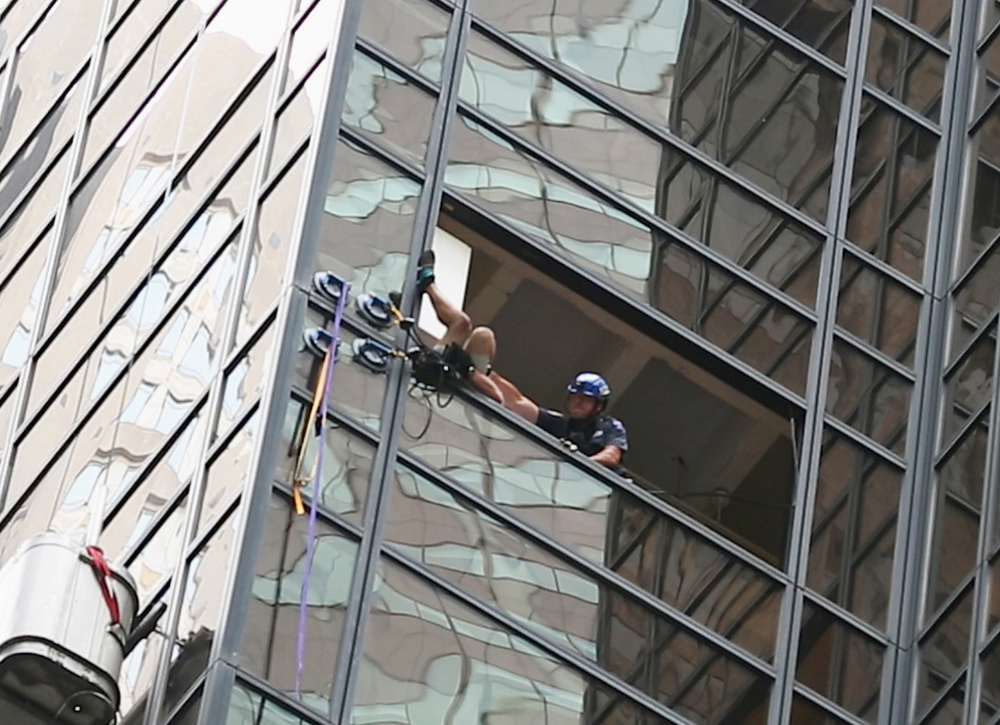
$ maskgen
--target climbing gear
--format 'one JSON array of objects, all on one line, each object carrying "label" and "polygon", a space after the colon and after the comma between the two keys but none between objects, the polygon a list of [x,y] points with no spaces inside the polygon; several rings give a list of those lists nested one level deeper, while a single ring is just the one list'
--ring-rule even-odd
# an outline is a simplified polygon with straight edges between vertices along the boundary
[{"label": "climbing gear", "polygon": [[406,354],[411,361],[414,384],[423,389],[433,391],[446,387],[451,383],[470,377],[473,367],[471,356],[460,346],[453,343],[440,350],[421,345],[409,349]]},{"label": "climbing gear", "polygon": [[[312,427],[316,443],[316,453],[315,464],[312,472],[313,488],[310,505],[307,531],[305,564],[299,598],[296,652],[295,695],[301,698],[301,688],[306,656],[307,631],[309,594],[313,560],[315,553],[317,516],[323,476],[324,453],[326,448],[325,435],[329,392],[332,387],[341,328],[350,286],[345,280],[326,280],[331,285],[335,282],[339,283],[339,292],[336,296],[337,304],[322,365],[314,387],[313,399],[306,425]],[[301,490],[307,481],[301,475],[301,465],[306,447],[307,428],[304,433],[296,469],[297,477],[293,484],[293,498],[297,514],[305,514]]]},{"label": "climbing gear", "polygon": [[[369,294],[361,294],[356,301],[356,308],[360,317],[376,329],[386,329],[394,323],[399,325],[406,333],[412,345],[406,350],[396,349],[376,339],[360,338],[352,343],[353,360],[373,373],[385,373],[392,357],[406,358],[411,362],[413,382],[410,389],[411,398],[417,390],[424,392],[424,398],[469,377],[476,368],[488,374],[490,370],[489,360],[479,355],[472,357],[461,345],[451,344],[442,349],[428,347],[415,332],[415,320],[404,315],[401,310],[402,295],[399,291],[388,292],[388,299]],[[435,253],[431,250],[424,250],[418,259],[416,278],[418,291],[423,292],[434,280]],[[439,395],[439,405],[446,405],[448,400],[442,401]]]},{"label": "climbing gear", "polygon": [[601,375],[590,372],[583,372],[576,376],[567,389],[569,394],[578,394],[594,398],[603,406],[606,405],[611,393],[610,387],[606,380]]},{"label": "climbing gear", "polygon": [[373,373],[386,373],[391,357],[396,353],[393,349],[381,342],[370,338],[358,338],[352,344],[353,360]]},{"label": "climbing gear", "polygon": [[[324,357],[328,352],[332,339],[331,333],[323,328],[306,328],[302,335],[304,348],[317,357]],[[335,356],[339,355],[339,348],[334,351]]]},{"label": "climbing gear", "polygon": [[356,306],[359,316],[369,324],[378,329],[385,329],[399,320],[393,310],[399,310],[388,300],[369,294],[362,294],[357,297]]},{"label": "climbing gear", "polygon": [[339,299],[343,283],[341,279],[331,272],[327,271],[320,271],[315,273],[312,279],[312,286],[315,292],[325,301],[330,304],[336,305]]}]

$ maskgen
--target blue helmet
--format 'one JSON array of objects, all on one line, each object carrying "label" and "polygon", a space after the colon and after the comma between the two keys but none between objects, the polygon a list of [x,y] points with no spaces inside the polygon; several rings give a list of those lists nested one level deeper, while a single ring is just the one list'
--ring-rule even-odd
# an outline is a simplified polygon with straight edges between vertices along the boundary
[{"label": "blue helmet", "polygon": [[598,400],[602,407],[606,405],[611,393],[610,387],[607,381],[601,375],[591,372],[584,372],[578,374],[568,387],[568,394],[579,394],[594,398]]}]

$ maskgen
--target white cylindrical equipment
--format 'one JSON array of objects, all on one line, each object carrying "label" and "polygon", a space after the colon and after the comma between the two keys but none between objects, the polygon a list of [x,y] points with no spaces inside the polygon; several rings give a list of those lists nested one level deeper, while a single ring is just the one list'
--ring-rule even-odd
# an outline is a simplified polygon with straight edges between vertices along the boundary
[{"label": "white cylindrical equipment", "polygon": [[[106,579],[95,567],[86,549],[65,535],[49,532],[28,539],[0,571],[0,722],[9,725],[32,724],[37,721],[75,725],[106,725],[113,720],[119,704],[117,681],[124,654],[125,641],[138,607],[135,584],[127,572],[112,569]],[[102,578],[118,600],[119,622],[113,623],[112,608],[101,588]]]}]

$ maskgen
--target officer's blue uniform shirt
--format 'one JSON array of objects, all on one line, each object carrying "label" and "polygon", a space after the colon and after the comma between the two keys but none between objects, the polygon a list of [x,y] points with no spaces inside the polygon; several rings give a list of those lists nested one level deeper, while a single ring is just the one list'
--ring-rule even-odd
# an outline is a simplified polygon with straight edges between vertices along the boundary
[{"label": "officer's blue uniform shirt", "polygon": [[[628,449],[627,432],[621,421],[611,416],[601,416],[595,419],[572,419],[554,410],[540,409],[537,424],[542,429],[558,438],[570,441],[576,445],[580,452],[587,456],[593,455],[609,445],[617,446],[624,454]],[[612,469],[619,473],[625,473],[622,465]]]}]

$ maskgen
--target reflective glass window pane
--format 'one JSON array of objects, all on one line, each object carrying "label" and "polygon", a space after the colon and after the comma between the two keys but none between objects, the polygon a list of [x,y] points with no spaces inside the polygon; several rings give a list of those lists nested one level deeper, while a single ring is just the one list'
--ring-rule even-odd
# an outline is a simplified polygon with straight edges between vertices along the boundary
[{"label": "reflective glass window pane", "polygon": [[943,689],[945,685],[967,661],[971,627],[973,586],[969,586],[950,610],[923,639],[919,646],[919,662],[917,688],[917,712],[923,711]]},{"label": "reflective glass window pane", "polygon": [[115,252],[144,218],[152,203],[163,195],[168,186],[173,168],[173,154],[179,109],[183,101],[183,83],[170,83],[154,101],[150,113],[138,117],[71,200],[67,223],[66,241],[62,250],[57,272],[57,283],[52,300],[54,313],[64,311],[70,302],[78,296],[108,258]]},{"label": "reflective glass window pane", "polygon": [[[340,330],[339,361],[334,371],[333,386],[329,396],[329,404],[370,428],[377,431],[381,426],[381,414],[388,376],[371,372],[366,368],[353,362],[353,344],[360,337],[345,326]],[[323,359],[307,349],[302,349],[297,355],[293,383],[306,391],[314,391]],[[307,311],[303,332],[317,328],[330,329],[330,316],[310,307]]]},{"label": "reflective glass window pane", "polygon": [[[271,0],[263,4],[256,0],[228,0],[209,23],[195,50],[194,66],[202,70],[191,75],[186,102],[188,110],[184,115],[178,138],[179,153],[182,157],[195,149],[223,110],[247,81],[252,71],[275,49],[285,31],[291,0]],[[260,110],[247,116],[254,129],[259,125],[264,103],[267,98],[267,82],[255,104]]]},{"label": "reflective glass window pane", "polygon": [[847,342],[834,338],[826,410],[847,424],[901,455],[905,447],[910,401],[913,383]]},{"label": "reflective glass window pane", "polygon": [[845,63],[847,41],[853,4],[847,0],[838,0],[833,2],[822,0],[809,0],[803,3],[789,3],[778,0],[740,0],[746,5],[759,14],[842,65]]},{"label": "reflective glass window pane", "polygon": [[[287,92],[293,84],[297,83],[313,67],[329,46],[330,38],[330,28],[339,27],[339,14],[342,8],[338,0],[320,0],[309,9],[308,14],[292,32],[290,53],[281,88],[283,93]],[[318,81],[322,82],[322,72]],[[309,3],[301,3],[303,7]]]},{"label": "reflective glass window pane", "polygon": [[655,233],[640,221],[596,197],[546,165],[522,152],[468,117],[461,114],[454,128],[445,183],[473,198],[483,207],[532,237],[551,244],[565,256],[634,296],[645,299],[651,268]]},{"label": "reflective glass window pane", "polygon": [[937,136],[866,96],[863,100],[854,164],[851,208],[848,216],[847,239],[917,281],[922,281],[930,206],[930,199],[938,141]]},{"label": "reflective glass window pane", "polygon": [[884,647],[828,612],[806,601],[804,608],[799,638],[796,679],[820,694],[874,725],[878,717],[882,675]]},{"label": "reflective glass window pane", "polygon": [[[756,674],[733,658],[631,597],[542,549],[488,515],[472,508],[429,480],[403,467],[396,467],[395,490],[387,520],[386,537],[407,554],[546,637],[598,663],[602,667],[698,723],[715,722],[753,687]],[[703,696],[710,683],[725,694],[711,698]]]},{"label": "reflective glass window pane", "polygon": [[0,387],[5,386],[29,358],[31,337],[36,326],[40,305],[44,291],[44,269],[46,260],[51,250],[51,233],[43,236],[13,274],[0,285],[0,310],[5,311],[0,317]]},{"label": "reflective glass window pane", "polygon": [[271,309],[282,290],[289,255],[293,246],[293,238],[307,157],[303,152],[259,204],[257,224],[251,239],[251,248],[246,285],[243,295],[234,342],[234,346],[240,346],[248,340],[251,333]]},{"label": "reflective glass window pane", "polygon": [[996,99],[998,90],[1000,90],[1000,33],[994,33],[993,37],[979,53],[979,68],[975,99],[975,111],[978,115],[992,102]]},{"label": "reflective glass window pane", "polygon": [[275,122],[273,144],[268,171],[269,176],[284,167],[290,155],[309,135],[314,126],[315,118],[319,113],[327,62],[325,58],[322,62],[311,71],[306,79],[283,104],[279,110]]},{"label": "reflective glass window pane", "polygon": [[359,36],[379,46],[412,68],[434,81],[440,81],[447,29],[451,15],[433,3],[426,0],[384,0],[380,2],[363,2],[358,31]]},{"label": "reflective glass window pane", "polygon": [[[66,475],[70,462],[70,454],[64,449],[53,463],[49,458],[80,413],[80,403],[83,380],[81,376],[67,385],[67,392],[39,417],[28,432],[15,447],[13,467],[7,496],[9,504],[28,489],[45,484],[54,497],[57,493],[61,499],[65,493],[59,480]],[[89,443],[109,451],[113,444],[114,428],[113,421],[114,411],[120,410],[124,385],[120,386],[109,394],[83,427],[84,434],[90,436]],[[97,463],[86,471],[79,490],[86,500],[99,479],[103,480],[107,466]],[[80,505],[79,496],[74,495],[65,501]],[[35,478],[46,469],[39,482]]]},{"label": "reflective glass window pane", "polygon": [[845,721],[824,710],[813,702],[800,695],[794,695],[789,725],[847,725]]},{"label": "reflective glass window pane", "polygon": [[876,627],[886,627],[891,589],[896,523],[903,472],[841,436],[828,430],[821,460],[809,563],[808,586]]},{"label": "reflective glass window pane", "polygon": [[[773,653],[778,597],[772,581],[683,526],[657,512],[631,496],[589,476],[571,462],[559,458],[456,398],[443,410],[409,400],[400,446],[481,496],[496,503],[516,517],[600,565],[605,566],[766,660]],[[427,424],[427,431],[417,439],[413,434]],[[690,572],[688,561],[698,563]]]},{"label": "reflective glass window pane", "polygon": [[163,712],[170,713],[177,705],[209,663],[210,650],[227,601],[225,594],[229,583],[233,548],[238,518],[234,513],[219,527],[188,562],[176,636],[171,653],[169,673]]},{"label": "reflective glass window pane", "polygon": [[[688,225],[677,216],[687,208],[693,182],[680,172],[692,162],[684,155],[659,142],[526,61],[474,34],[470,39],[460,93],[462,99],[582,171],[681,228]],[[788,141],[788,131],[781,128],[782,114],[775,111],[774,126],[745,126],[749,118],[731,122],[733,140],[710,152],[782,198],[823,220],[827,191],[821,187],[825,180],[813,181],[807,163],[815,150],[819,170],[823,168],[822,158],[832,153],[832,140],[813,143],[808,132],[798,137],[807,148],[791,156],[802,165],[805,173],[799,175],[797,166],[785,171],[777,158],[765,158],[774,144],[759,141],[741,145],[749,135],[772,132]],[[768,234],[779,235],[780,230],[763,229],[756,216],[773,214],[762,207],[756,213],[736,209],[741,201],[721,199],[714,204],[708,216],[722,216],[715,224],[715,247],[738,246],[756,240],[756,246],[770,240]],[[834,107],[839,103],[839,82],[830,81]],[[721,183],[727,195],[747,196],[728,184]],[[694,237],[710,237],[711,226],[702,233],[691,232]],[[741,96],[730,100],[751,103],[752,96]],[[696,132],[711,119],[694,124]],[[757,207],[748,196],[743,203]],[[692,110],[703,106],[692,101]],[[757,222],[752,229],[746,227],[752,221]],[[732,142],[732,153],[725,149]],[[703,173],[700,167],[693,173]]]},{"label": "reflective glass window pane", "polygon": [[988,430],[983,421],[974,425],[940,468],[937,475],[937,490],[934,525],[931,535],[930,565],[926,610],[928,618],[937,611],[967,577],[974,568],[980,521],[980,507],[984,480]]},{"label": "reflective glass window pane", "polygon": [[1000,622],[1000,557],[995,557],[990,570],[990,581],[991,585],[987,617],[987,631],[992,633]]},{"label": "reflective glass window pane", "polygon": [[[279,689],[290,693],[294,691],[297,666],[297,633],[307,557],[308,516],[297,516],[290,501],[276,495],[271,500],[259,550],[240,660],[249,671],[267,679]],[[306,648],[301,685],[303,702],[326,713],[328,707],[357,553],[357,543],[321,519],[317,524],[310,577],[306,585]]]},{"label": "reflective glass window pane", "polygon": [[[121,695],[121,704],[119,709],[123,717],[123,723],[139,723],[148,703],[148,695],[153,685],[162,652],[167,643],[162,627],[168,619],[164,615],[160,620],[156,629],[146,638],[140,641],[122,663],[118,681],[118,685]],[[146,608],[147,611],[168,600],[166,594]]]},{"label": "reflective glass window pane", "polygon": [[[200,389],[208,384],[219,361],[218,345],[225,319],[224,313],[231,291],[237,252],[235,245],[230,244],[185,296],[183,303],[152,340],[144,344],[144,350],[131,369],[127,384],[117,386],[129,388],[129,406],[123,410],[113,407],[119,403],[106,401],[98,404],[106,414],[121,414],[124,420],[143,429],[167,433],[180,410],[189,406]],[[16,480],[45,458],[44,453],[55,447],[72,423],[90,410],[112,380],[122,380],[118,376],[135,348],[135,326],[128,325],[125,329],[132,335],[122,335],[122,341],[109,340],[109,348],[95,350],[89,365],[81,366],[61,389],[61,395],[43,411],[29,433],[19,444],[19,459],[15,466]],[[148,434],[133,433],[136,442],[146,449],[153,441]],[[174,367],[166,372],[158,369],[166,360]],[[31,462],[29,451],[39,458]]]},{"label": "reflective glass window pane", "polygon": [[922,298],[910,289],[863,262],[849,253],[845,253],[841,270],[841,279],[837,305],[837,324],[860,339],[872,345],[885,354],[912,368],[915,354],[917,329],[920,318]]},{"label": "reflective glass window pane", "polygon": [[[171,219],[186,213],[200,200],[192,198],[203,180],[192,170],[176,193],[167,198],[155,217],[112,263],[83,302],[69,317],[60,316],[60,333],[40,353],[29,400],[29,411],[40,404],[77,359],[79,350],[89,348],[96,332],[115,314],[119,319],[107,329],[86,362],[92,382],[91,395],[96,396],[181,295],[185,293],[192,278],[199,274],[229,236],[235,216],[246,207],[254,159],[251,155],[178,238],[168,241],[176,231],[166,225]],[[166,254],[157,263],[152,255],[160,252],[166,246]],[[124,307],[118,307],[128,296],[132,297]]]},{"label": "reflective glass window pane", "polygon": [[944,380],[945,398],[944,403],[943,442],[950,442],[954,437],[982,407],[990,397],[993,385],[993,361],[996,345],[995,337],[996,325],[992,326],[980,334],[973,344],[967,348],[963,355],[951,368]]},{"label": "reflective glass window pane", "polygon": [[[58,493],[57,484],[46,487],[44,478],[42,484],[34,488],[23,500],[19,498],[24,490],[8,490],[3,510],[6,521],[0,532],[0,563],[5,562],[27,538],[47,529],[49,515]],[[58,474],[54,472],[48,477],[55,478]]]},{"label": "reflective glass window pane", "polygon": [[[143,49],[137,65],[146,67],[147,82],[153,82],[158,74],[164,67],[164,62],[170,59],[183,42],[190,37],[204,16],[204,11],[214,3],[197,3],[190,0],[185,0],[173,9],[174,0],[142,0],[135,4],[125,20],[118,25],[107,44],[100,85],[102,90],[115,78],[125,63],[131,60],[140,43],[154,26],[159,24],[165,13],[169,15],[164,24],[157,32],[149,47]],[[119,109],[119,113],[128,109]]]},{"label": "reflective glass window pane", "polygon": [[116,489],[109,492],[109,501],[117,504],[123,496],[127,496],[101,534],[100,543],[108,558],[121,559],[136,546],[156,520],[161,511],[171,502],[185,484],[189,483],[198,466],[202,450],[207,420],[203,414],[198,414],[179,434],[164,454],[133,489],[133,481],[123,480]]},{"label": "reflective glass window pane", "polygon": [[982,5],[984,11],[982,15],[979,29],[980,35],[980,39],[992,30],[1000,19],[1000,7],[995,0],[991,2],[987,2]]},{"label": "reflective glass window pane", "polygon": [[[87,168],[104,150],[109,141],[121,131],[125,121],[146,98],[146,94],[159,84],[151,99],[146,104],[146,109],[154,108],[165,93],[171,92],[170,87],[176,85],[181,88],[172,92],[182,99],[192,67],[193,52],[185,43],[192,38],[201,18],[201,12],[193,7],[194,2],[185,2],[178,11],[171,14],[123,75],[115,87],[92,115],[89,121],[82,168]],[[170,142],[173,142],[182,106],[177,105],[172,108]],[[180,54],[183,46],[186,55],[161,84],[161,79]],[[112,44],[109,48],[109,53],[115,52]],[[164,111],[153,111],[157,116]],[[142,115],[151,113],[144,109]]]},{"label": "reflective glass window pane", "polygon": [[384,722],[399,712],[423,722],[491,722],[503,720],[522,723],[547,722],[571,723],[586,722],[607,706],[606,722],[618,722],[611,693],[570,666],[547,655],[528,642],[382,558],[375,580],[374,599],[369,619],[351,717],[353,723]]},{"label": "reflective glass window pane", "polygon": [[352,283],[352,294],[371,293],[386,298],[389,292],[402,289],[419,193],[420,184],[384,162],[342,141],[338,145],[324,205],[316,269],[330,271]]},{"label": "reflective glass window pane", "polygon": [[[322,477],[320,484],[320,502],[323,507],[358,525],[362,523],[361,517],[365,506],[375,450],[373,445],[329,423],[325,432],[325,444]],[[297,481],[302,485],[303,497],[308,507],[315,489],[317,466],[317,442],[312,425],[305,425],[309,407],[295,401],[290,401],[282,434],[282,453],[274,479],[290,486]]]},{"label": "reflective glass window pane", "polygon": [[146,606],[154,595],[174,572],[184,546],[183,533],[188,502],[186,497],[180,501],[178,506],[172,510],[138,551],[133,553],[127,561],[127,569],[135,581],[141,607]]},{"label": "reflective glass window pane", "polygon": [[[73,84],[57,102],[30,136],[19,149],[12,149],[13,154],[0,174],[0,215],[8,211],[42,168],[46,167],[51,158],[62,149],[64,144],[75,131],[83,105],[86,86],[86,70],[74,80]],[[49,212],[56,211],[52,207]]]},{"label": "reflective glass window pane", "polygon": [[227,373],[223,388],[220,413],[213,439],[229,430],[230,426],[242,417],[245,412],[253,405],[267,383],[266,375],[269,370],[275,341],[275,326],[268,327],[247,352]]},{"label": "reflective glass window pane", "polygon": [[964,708],[965,690],[963,677],[959,681],[944,698],[944,702],[940,705],[921,722],[925,725],[961,725],[964,721]]},{"label": "reflective glass window pane", "polygon": [[[84,508],[97,479],[105,471],[124,476],[123,468],[138,466],[157,450],[159,444],[184,418],[208,386],[220,362],[220,338],[231,293],[236,249],[231,247],[223,253],[165,326],[149,343],[121,381],[97,407],[76,435],[77,445],[70,447],[64,455],[70,462],[62,481],[68,498]],[[18,445],[14,480],[24,487],[31,479],[27,472],[35,470],[60,440],[69,422],[60,406],[52,405]],[[66,395],[66,405],[91,407],[87,391],[78,388],[72,397]]]},{"label": "reflective glass window pane", "polygon": [[356,49],[345,99],[342,120],[345,126],[355,129],[415,164],[423,166],[434,113],[435,98],[365,53]]},{"label": "reflective glass window pane", "polygon": [[[14,407],[16,399],[16,394],[17,386],[13,385],[4,389],[0,387],[0,441],[6,441],[6,437],[11,420],[14,416]],[[4,510],[0,504],[0,513]]]},{"label": "reflective glass window pane", "polygon": [[255,446],[260,425],[260,414],[257,410],[232,436],[224,445],[224,447],[208,465],[205,482],[205,488],[195,534],[200,535],[212,519],[229,506],[237,494],[244,490],[253,467]]},{"label": "reflective glass window pane", "polygon": [[936,123],[940,120],[941,98],[947,62],[947,57],[928,44],[876,14],[872,18],[866,74],[866,81],[897,99]]},{"label": "reflective glass window pane", "polygon": [[[666,107],[678,76],[691,77],[705,62],[706,56],[723,51],[734,20],[717,5],[707,2],[691,5],[658,4],[651,10],[633,3],[623,8],[608,0],[596,3],[579,0],[530,0],[511,7],[493,3],[477,3],[475,13],[537,52],[583,75],[589,82],[604,87],[609,94],[631,94],[637,104],[643,95],[658,96]],[[843,64],[851,4],[843,0],[823,3],[811,0],[805,3],[745,2],[756,12]]]},{"label": "reflective glass window pane", "polygon": [[228,708],[225,725],[312,725],[310,721],[295,716],[284,708],[259,694],[248,687],[237,681],[232,693]]},{"label": "reflective glass window pane", "polygon": [[517,56],[474,33],[470,36],[460,89],[460,98],[555,155],[594,177],[647,210],[654,211],[657,180],[661,174],[660,144],[610,113],[607,109],[582,96]]},{"label": "reflective glass window pane", "polygon": [[[169,725],[197,725],[201,708],[201,703],[203,695],[203,688],[199,687],[195,694],[185,699],[182,705],[169,720]],[[192,685],[185,678],[185,672],[180,671],[176,680],[179,686]],[[166,705],[177,705],[171,698],[172,694],[170,690],[172,682],[168,680]],[[170,710],[165,709],[164,716],[170,714]],[[189,690],[185,689],[185,693]]]},{"label": "reflective glass window pane", "polygon": [[44,8],[51,4],[51,0],[11,0],[7,5],[0,20],[0,53],[9,50],[31,23]]},{"label": "reflective glass window pane", "polygon": [[1000,115],[994,107],[994,112],[988,113],[973,136],[968,151],[972,162],[968,164],[970,177],[968,181],[966,200],[968,207],[966,224],[963,228],[961,240],[962,253],[958,273],[963,272],[981,252],[987,246],[1000,234]]},{"label": "reflective glass window pane", "polygon": [[808,307],[815,305],[818,274],[823,239],[817,234],[776,213],[708,170],[665,147],[663,158],[664,170],[656,210],[658,215],[682,231],[751,271],[766,282],[786,291]]},{"label": "reflective glass window pane", "polygon": [[953,4],[951,0],[877,0],[877,4],[892,11],[943,42],[949,42],[951,13]]},{"label": "reflective glass window pane", "polygon": [[[680,88],[671,102],[669,122],[672,131],[757,185],[824,223],[826,217],[832,165],[844,82],[774,38],[756,31],[753,26],[728,19],[732,29],[722,40],[730,49],[715,47],[717,29],[711,21],[706,22],[705,37],[692,36],[675,84]],[[721,13],[704,0],[699,8],[706,17]],[[708,48],[712,49],[707,58],[693,59]]]},{"label": "reflective glass window pane", "polygon": [[982,655],[981,662],[982,673],[981,678],[982,685],[981,700],[984,713],[993,714],[1000,700],[1000,644],[995,643]]},{"label": "reflective glass window pane", "polygon": [[43,177],[14,211],[10,212],[0,232],[0,262],[5,270],[14,267],[15,261],[35,239],[43,224],[51,219],[59,205],[62,188],[69,168],[70,154],[67,149],[50,167]]},{"label": "reflective glass window pane", "polygon": [[951,334],[948,347],[949,353],[947,361],[951,362],[964,349],[976,332],[989,320],[1000,304],[1000,296],[996,293],[1000,284],[1000,244],[994,243],[986,253],[980,255],[972,269],[952,297]]},{"label": "reflective glass window pane", "polygon": [[5,163],[37,123],[56,97],[75,79],[75,72],[93,47],[97,30],[100,24],[102,5],[91,0],[59,0],[42,22],[18,49],[13,83],[8,101],[13,117],[0,158],[0,165]]}]

